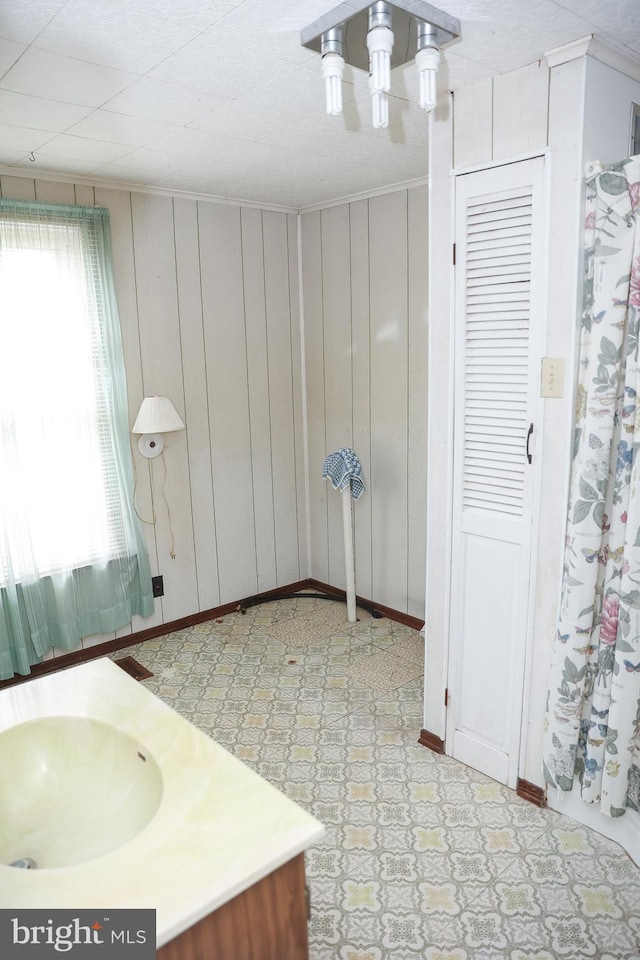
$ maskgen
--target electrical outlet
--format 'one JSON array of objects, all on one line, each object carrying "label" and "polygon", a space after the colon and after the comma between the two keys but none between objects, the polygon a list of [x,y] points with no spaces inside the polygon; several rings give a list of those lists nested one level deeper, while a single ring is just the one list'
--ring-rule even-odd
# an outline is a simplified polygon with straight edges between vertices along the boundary
[{"label": "electrical outlet", "polygon": [[541,384],[541,396],[551,398],[562,398],[564,390],[564,358],[543,357],[542,361]]},{"label": "electrical outlet", "polygon": [[152,577],[152,585],[153,597],[156,598],[162,597],[164,594],[163,575],[159,575]]}]

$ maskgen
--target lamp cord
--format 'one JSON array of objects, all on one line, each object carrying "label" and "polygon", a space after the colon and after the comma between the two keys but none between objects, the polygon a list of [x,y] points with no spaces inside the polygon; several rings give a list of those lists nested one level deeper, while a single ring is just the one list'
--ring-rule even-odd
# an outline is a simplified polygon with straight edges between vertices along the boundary
[{"label": "lamp cord", "polygon": [[[170,537],[170,558],[176,560],[175,547],[175,538],[172,524],[172,520],[170,507],[166,492],[167,465],[163,450],[160,455],[162,459],[163,467],[163,472],[161,488],[161,493],[166,506]],[[155,527],[157,520],[155,509],[153,491],[153,476],[151,479],[151,494],[152,520],[150,521],[144,519],[138,511],[136,502],[137,480],[136,458],[134,453],[132,457],[134,478],[133,499],[133,506],[135,514],[141,522]]]},{"label": "lamp cord", "polygon": [[149,525],[155,526],[156,522],[156,518],[153,499],[153,495],[151,498],[152,515],[153,519],[150,521],[145,520],[138,511],[136,502],[137,482],[137,473],[135,452],[132,446],[132,458],[134,482],[133,493],[133,506],[135,514],[142,523]]},{"label": "lamp cord", "polygon": [[170,557],[175,560],[176,556],[175,551],[175,542],[170,508],[165,489],[167,473],[167,466],[163,449],[161,456],[163,464],[162,495],[166,505],[171,542],[170,551]]}]

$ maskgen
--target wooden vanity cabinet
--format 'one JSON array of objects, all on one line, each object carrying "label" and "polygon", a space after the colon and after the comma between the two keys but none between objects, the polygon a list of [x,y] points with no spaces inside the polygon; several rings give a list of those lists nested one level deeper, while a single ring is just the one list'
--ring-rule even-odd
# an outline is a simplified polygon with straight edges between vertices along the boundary
[{"label": "wooden vanity cabinet", "polygon": [[300,854],[189,928],[157,951],[157,960],[308,960],[307,909],[305,890],[304,855]]}]

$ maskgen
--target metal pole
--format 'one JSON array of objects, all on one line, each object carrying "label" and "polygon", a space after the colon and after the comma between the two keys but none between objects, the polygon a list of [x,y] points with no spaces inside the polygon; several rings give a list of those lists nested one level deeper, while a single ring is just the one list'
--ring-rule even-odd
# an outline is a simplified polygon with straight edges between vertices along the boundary
[{"label": "metal pole", "polygon": [[345,550],[346,584],[348,622],[353,623],[357,621],[356,611],[355,568],[352,516],[352,501],[350,485],[341,491]]}]

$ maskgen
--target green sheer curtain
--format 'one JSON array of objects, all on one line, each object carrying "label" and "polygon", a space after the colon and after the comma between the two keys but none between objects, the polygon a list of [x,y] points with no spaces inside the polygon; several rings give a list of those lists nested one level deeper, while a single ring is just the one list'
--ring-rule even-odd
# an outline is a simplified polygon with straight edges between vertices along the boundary
[{"label": "green sheer curtain", "polygon": [[0,200],[0,680],[25,673],[53,647],[72,650],[87,635],[114,631],[130,622],[134,614],[149,616],[153,611],[150,568],[142,533],[134,508],[125,370],[112,271],[109,213],[106,209]]}]

